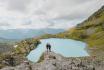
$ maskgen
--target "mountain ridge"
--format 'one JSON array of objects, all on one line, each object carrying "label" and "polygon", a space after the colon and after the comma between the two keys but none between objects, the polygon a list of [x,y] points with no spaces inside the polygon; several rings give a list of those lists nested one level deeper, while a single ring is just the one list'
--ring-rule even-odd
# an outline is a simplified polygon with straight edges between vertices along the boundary
[{"label": "mountain ridge", "polygon": [[[63,38],[69,38],[83,41],[87,43],[88,45],[88,49],[90,49],[90,52],[89,53],[93,55],[98,55],[102,56],[104,53],[104,6],[102,6],[99,10],[90,16],[90,17],[80,24],[79,24],[75,27],[65,32],[61,33],[60,33],[56,36]],[[91,50],[92,49],[94,50]]]},{"label": "mountain ridge", "polygon": [[18,41],[18,39],[22,40],[22,39],[35,37],[40,36],[46,34],[55,34],[60,32],[64,32],[66,30],[62,29],[52,29],[48,28],[46,29],[34,29],[36,30],[32,29],[14,29],[4,30],[0,30],[0,37],[6,39],[17,39]]}]

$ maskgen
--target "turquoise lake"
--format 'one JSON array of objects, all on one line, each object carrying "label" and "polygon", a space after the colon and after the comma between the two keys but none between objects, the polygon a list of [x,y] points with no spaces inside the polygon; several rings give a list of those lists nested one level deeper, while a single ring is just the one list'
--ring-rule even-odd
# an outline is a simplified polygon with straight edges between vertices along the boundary
[{"label": "turquoise lake", "polygon": [[56,53],[58,53],[64,56],[65,57],[78,57],[89,56],[89,55],[85,49],[87,45],[87,44],[83,42],[70,39],[62,39],[54,38],[50,38],[48,39],[43,39],[41,40],[41,44],[39,44],[37,48],[31,51],[27,57],[28,59],[29,60],[33,62],[37,62],[40,58],[40,57],[42,54],[42,53],[46,51],[46,44],[49,43],[51,44],[51,50]]}]

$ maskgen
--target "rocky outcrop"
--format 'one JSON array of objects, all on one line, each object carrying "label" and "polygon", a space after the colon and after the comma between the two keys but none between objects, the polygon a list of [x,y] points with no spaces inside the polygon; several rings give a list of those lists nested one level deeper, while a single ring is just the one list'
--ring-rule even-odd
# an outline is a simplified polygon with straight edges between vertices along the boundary
[{"label": "rocky outcrop", "polygon": [[46,52],[42,55],[44,55],[44,60],[42,62],[38,63],[30,63],[29,61],[25,61],[19,65],[15,67],[6,67],[0,70],[104,70],[104,61],[99,61],[101,60],[94,59],[90,57],[76,58],[66,58],[59,54],[57,54],[53,52],[47,52],[49,53]]}]

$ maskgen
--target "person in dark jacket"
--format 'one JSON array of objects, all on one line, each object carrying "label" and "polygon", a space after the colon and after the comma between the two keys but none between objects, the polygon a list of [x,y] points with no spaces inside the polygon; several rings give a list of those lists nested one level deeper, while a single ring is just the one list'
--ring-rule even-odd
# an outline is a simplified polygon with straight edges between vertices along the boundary
[{"label": "person in dark jacket", "polygon": [[47,52],[51,52],[51,46],[48,42],[46,46]]}]

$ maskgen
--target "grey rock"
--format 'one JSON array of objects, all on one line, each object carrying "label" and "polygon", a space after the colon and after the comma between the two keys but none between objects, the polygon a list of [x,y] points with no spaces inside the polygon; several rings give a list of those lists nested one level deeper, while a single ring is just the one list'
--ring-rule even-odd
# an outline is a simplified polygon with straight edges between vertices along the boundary
[{"label": "grey rock", "polygon": [[45,52],[44,55],[44,60],[42,62],[38,63],[31,63],[27,61],[25,61],[19,65],[15,67],[6,67],[0,70],[104,70],[104,61],[100,61],[98,62],[97,60],[91,61],[93,60],[89,58],[91,57],[85,59],[75,58],[66,58],[59,54],[57,54],[53,52],[48,52],[50,53]]}]

